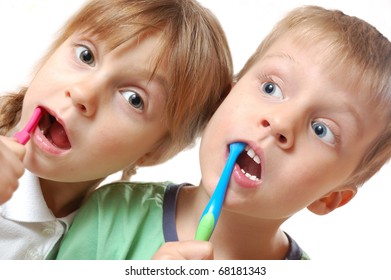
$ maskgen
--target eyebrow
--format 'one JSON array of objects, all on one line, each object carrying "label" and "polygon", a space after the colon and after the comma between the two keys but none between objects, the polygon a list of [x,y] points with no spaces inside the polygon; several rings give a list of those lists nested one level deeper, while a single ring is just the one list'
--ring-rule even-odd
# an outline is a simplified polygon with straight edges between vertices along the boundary
[{"label": "eyebrow", "polygon": [[148,82],[152,82],[160,84],[163,88],[167,90],[168,88],[168,84],[169,84],[165,76],[164,76],[160,74],[156,68],[152,74],[151,69],[144,68],[142,69],[136,69],[136,71],[137,71],[147,78],[148,78]]},{"label": "eyebrow", "polygon": [[165,76],[162,75],[157,72],[159,71],[156,71],[152,74],[154,75],[149,75],[150,79],[148,80],[155,80],[159,83],[163,85],[164,88],[167,88],[168,84],[168,81]]},{"label": "eyebrow", "polygon": [[155,67],[158,65],[154,62],[145,65],[140,66],[136,65],[130,65],[128,66],[128,70],[133,71],[145,79],[152,82],[156,82],[162,85],[163,85],[166,89],[169,83],[167,79],[167,75],[164,75],[164,72],[158,70],[162,68],[161,66]]},{"label": "eyebrow", "polygon": [[165,76],[159,73],[157,69],[152,73],[151,69],[147,68],[139,68],[137,67],[133,69],[145,78],[146,82],[146,86],[156,87],[160,88],[159,92],[161,92],[162,89],[164,91],[163,95],[167,98],[169,94],[169,82]]},{"label": "eyebrow", "polygon": [[278,52],[280,53],[269,54],[263,57],[262,59],[270,59],[277,58],[291,61],[292,62],[296,62],[294,58],[288,54],[284,52]]},{"label": "eyebrow", "polygon": [[361,116],[356,109],[350,103],[346,102],[345,102],[341,104],[342,108],[347,111],[353,115],[353,119],[356,125],[355,124],[356,130],[355,128],[358,137],[362,137],[363,136],[363,132],[360,128],[359,130],[359,125],[361,122]]}]

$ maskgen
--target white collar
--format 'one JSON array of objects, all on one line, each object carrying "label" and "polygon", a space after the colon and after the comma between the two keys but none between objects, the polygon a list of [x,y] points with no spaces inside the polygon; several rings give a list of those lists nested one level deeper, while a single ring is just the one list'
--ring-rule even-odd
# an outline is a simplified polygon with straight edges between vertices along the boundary
[{"label": "white collar", "polygon": [[[23,175],[19,180],[19,187],[14,193],[11,199],[2,205],[0,206],[2,214],[5,218],[21,222],[45,222],[52,221],[57,219],[47,205],[42,193],[38,177],[37,177],[26,169]],[[61,219],[66,225],[68,227],[73,219],[75,212]]]}]

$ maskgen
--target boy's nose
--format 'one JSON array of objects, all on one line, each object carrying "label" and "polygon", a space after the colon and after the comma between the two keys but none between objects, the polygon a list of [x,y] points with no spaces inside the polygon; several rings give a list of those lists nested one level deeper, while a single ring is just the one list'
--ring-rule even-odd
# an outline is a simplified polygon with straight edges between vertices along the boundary
[{"label": "boy's nose", "polygon": [[269,115],[262,119],[261,123],[262,127],[267,128],[271,131],[270,132],[275,139],[277,145],[284,149],[288,149],[293,147],[295,138],[294,131],[293,123],[291,119],[287,115],[283,116],[275,114],[276,115]]}]

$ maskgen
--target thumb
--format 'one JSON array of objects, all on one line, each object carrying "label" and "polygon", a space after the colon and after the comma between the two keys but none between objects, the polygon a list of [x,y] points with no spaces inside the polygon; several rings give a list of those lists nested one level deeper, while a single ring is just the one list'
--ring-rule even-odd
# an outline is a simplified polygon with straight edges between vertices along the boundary
[{"label": "thumb", "polygon": [[185,259],[196,260],[212,260],[214,257],[214,248],[212,243],[207,241],[199,241],[194,240],[192,241],[188,241],[188,243],[183,247],[178,250],[184,249],[182,253],[187,258]]},{"label": "thumb", "polygon": [[21,144],[18,143],[16,139],[8,137],[2,136],[0,138],[0,148],[3,143],[6,147],[8,149],[11,151],[22,161],[24,157],[26,150],[25,146]]}]

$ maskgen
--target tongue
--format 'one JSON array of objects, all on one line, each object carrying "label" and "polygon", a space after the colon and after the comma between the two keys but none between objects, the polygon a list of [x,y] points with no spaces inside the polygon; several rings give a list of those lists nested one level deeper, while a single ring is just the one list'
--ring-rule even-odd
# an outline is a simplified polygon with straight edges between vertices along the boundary
[{"label": "tongue", "polygon": [[253,159],[252,159],[244,152],[238,157],[237,162],[241,169],[242,169],[246,172],[252,175],[256,175],[259,179],[261,175],[261,165],[255,163]]},{"label": "tongue", "polygon": [[57,122],[54,122],[51,126],[49,131],[48,134],[50,137],[53,144],[62,149],[70,149],[71,147],[71,145],[69,141],[65,131],[62,125]]}]

